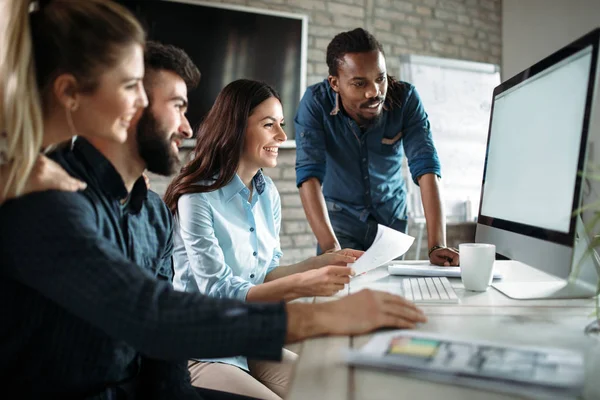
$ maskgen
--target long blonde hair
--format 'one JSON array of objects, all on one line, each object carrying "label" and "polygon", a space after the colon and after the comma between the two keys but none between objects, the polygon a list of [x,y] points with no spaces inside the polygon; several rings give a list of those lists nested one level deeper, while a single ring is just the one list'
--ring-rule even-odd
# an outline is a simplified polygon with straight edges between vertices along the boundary
[{"label": "long blonde hair", "polygon": [[0,199],[21,194],[41,149],[43,141],[43,117],[52,99],[52,84],[57,76],[64,73],[72,74],[77,80],[80,92],[92,92],[96,89],[99,77],[104,70],[115,65],[125,53],[131,44],[145,45],[145,32],[133,14],[123,6],[108,0],[41,0],[30,4],[30,0],[9,0],[3,15],[9,19],[5,24],[5,32],[0,32],[0,64],[0,129],[6,133],[7,144],[6,155],[9,162],[0,168],[0,180],[4,181]]},{"label": "long blonde hair", "polygon": [[8,163],[1,167],[0,178],[4,183],[0,198],[18,195],[22,192],[42,145],[43,130],[41,105],[36,80],[31,34],[29,27],[29,1],[21,0],[3,2],[5,8],[2,13],[7,20],[2,24],[5,28],[0,34],[3,42],[0,48],[0,111],[0,128],[6,137],[6,148],[4,152]]}]

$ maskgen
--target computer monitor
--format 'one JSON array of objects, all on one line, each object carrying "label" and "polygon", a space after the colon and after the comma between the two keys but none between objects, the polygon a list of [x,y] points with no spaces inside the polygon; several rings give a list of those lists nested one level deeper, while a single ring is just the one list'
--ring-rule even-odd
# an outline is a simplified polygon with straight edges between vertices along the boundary
[{"label": "computer monitor", "polygon": [[595,295],[598,282],[597,256],[585,256],[593,233],[586,230],[586,224],[596,213],[578,213],[582,204],[600,200],[592,196],[595,181],[586,175],[586,168],[591,165],[600,165],[600,160],[594,152],[594,142],[600,141],[600,117],[597,85],[600,27],[566,46],[501,84],[494,89],[480,204],[476,232],[476,242],[495,244],[497,253],[516,263],[523,263],[552,275],[546,282],[496,282],[493,286],[510,297],[519,299],[591,297]]}]

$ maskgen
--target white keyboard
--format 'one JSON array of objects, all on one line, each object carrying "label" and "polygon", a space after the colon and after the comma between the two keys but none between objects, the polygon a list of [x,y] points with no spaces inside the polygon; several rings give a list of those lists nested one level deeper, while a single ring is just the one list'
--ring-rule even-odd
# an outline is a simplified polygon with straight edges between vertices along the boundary
[{"label": "white keyboard", "polygon": [[402,281],[404,297],[416,303],[425,302],[448,303],[458,303],[459,300],[447,277],[417,277],[413,278],[403,278]]},{"label": "white keyboard", "polygon": [[373,282],[356,285],[350,284],[350,292],[356,292],[366,288],[383,291],[402,296],[411,301],[418,303],[459,303],[459,299],[451,285],[447,277],[406,277],[386,282]]}]

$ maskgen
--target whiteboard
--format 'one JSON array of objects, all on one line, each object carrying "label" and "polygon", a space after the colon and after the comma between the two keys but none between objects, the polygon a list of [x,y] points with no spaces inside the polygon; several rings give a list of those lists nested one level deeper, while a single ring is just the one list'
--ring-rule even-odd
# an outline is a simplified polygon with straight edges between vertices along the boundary
[{"label": "whiteboard", "polygon": [[[431,125],[432,136],[440,159],[442,170],[441,187],[447,221],[473,221],[478,213],[493,90],[500,82],[499,65],[426,56],[407,55],[400,58],[400,80],[406,81],[414,85],[420,96]],[[409,203],[409,217],[420,220],[423,216],[419,187],[414,184],[406,166],[403,170],[407,179]]]}]

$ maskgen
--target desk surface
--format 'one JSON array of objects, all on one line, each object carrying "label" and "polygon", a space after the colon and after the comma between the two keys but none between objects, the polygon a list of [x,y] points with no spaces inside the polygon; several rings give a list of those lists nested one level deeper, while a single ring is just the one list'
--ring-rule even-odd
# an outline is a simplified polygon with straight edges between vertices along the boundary
[{"label": "desk surface", "polygon": [[[485,292],[475,292],[465,291],[460,279],[450,279],[452,285],[460,299],[460,304],[420,305],[428,317],[428,322],[419,327],[420,331],[491,340],[512,344],[547,346],[554,346],[584,351],[587,357],[586,386],[585,392],[594,394],[585,397],[591,399],[600,399],[600,384],[587,376],[588,372],[600,376],[600,341],[584,335],[583,329],[590,321],[590,315],[594,309],[594,299],[550,300],[513,300],[492,288]],[[370,339],[371,335],[353,337],[330,337],[308,340],[303,343],[288,398],[293,400],[318,399],[338,400],[417,399],[479,399],[484,398],[494,400],[516,398],[510,395],[439,383],[409,377],[399,372],[350,367],[342,361],[342,350],[352,347],[361,347]],[[391,282],[402,278],[388,275],[384,266],[352,280],[351,285],[368,287],[371,282]],[[536,279],[538,272],[534,270],[516,271],[509,265],[503,265],[504,281]],[[315,301],[327,301],[329,298],[316,298]]]}]

